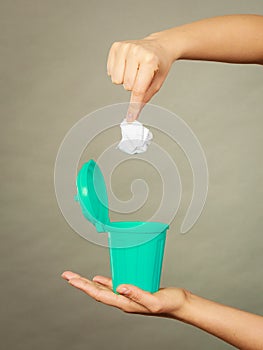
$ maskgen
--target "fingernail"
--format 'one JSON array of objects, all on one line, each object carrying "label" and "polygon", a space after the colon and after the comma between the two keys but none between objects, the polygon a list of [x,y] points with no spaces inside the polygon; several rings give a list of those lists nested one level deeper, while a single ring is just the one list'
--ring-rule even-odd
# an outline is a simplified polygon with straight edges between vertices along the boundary
[{"label": "fingernail", "polygon": [[118,290],[119,292],[119,293],[127,295],[129,292],[129,290],[127,288],[123,287]]}]

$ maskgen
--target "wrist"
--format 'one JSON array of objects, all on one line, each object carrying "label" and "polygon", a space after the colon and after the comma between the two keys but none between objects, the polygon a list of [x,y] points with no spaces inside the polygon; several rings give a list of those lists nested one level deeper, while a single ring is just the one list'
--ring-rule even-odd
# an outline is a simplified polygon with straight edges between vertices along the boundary
[{"label": "wrist", "polygon": [[184,300],[182,303],[178,309],[178,307],[170,312],[170,317],[183,322],[188,323],[190,317],[191,311],[191,307],[194,296],[190,291],[183,289],[182,288],[182,292],[184,295]]},{"label": "wrist", "polygon": [[177,60],[182,59],[185,57],[187,50],[187,46],[189,45],[189,41],[187,38],[186,32],[184,31],[179,27],[175,27],[175,28],[170,29],[150,34],[150,35],[145,38],[145,39],[154,40],[162,47],[169,59],[172,63]]}]

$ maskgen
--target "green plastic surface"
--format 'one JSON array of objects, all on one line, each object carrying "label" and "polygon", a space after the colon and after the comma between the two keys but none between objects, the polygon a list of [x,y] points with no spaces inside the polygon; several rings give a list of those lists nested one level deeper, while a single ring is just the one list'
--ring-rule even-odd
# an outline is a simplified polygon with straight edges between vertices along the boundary
[{"label": "green plastic surface", "polygon": [[[131,284],[152,293],[158,291],[160,284],[160,282],[164,250],[166,238],[166,231],[161,232],[161,233],[153,235],[153,239],[149,240],[145,243],[134,246],[119,248],[110,247],[115,240],[119,241],[119,233],[113,232],[109,232],[110,262],[113,285],[113,289],[115,293],[118,285],[123,284]],[[124,234],[123,236],[128,236]]]},{"label": "green plastic surface", "polygon": [[101,172],[99,167],[94,160],[90,160],[82,166],[78,174],[76,182],[78,192],[76,198],[80,203],[82,210],[83,214],[89,221],[95,225],[98,232],[105,232],[100,229],[101,225],[109,223],[109,217],[108,200],[106,187],[103,176]]},{"label": "green plastic surface", "polygon": [[98,232],[107,232],[109,245],[110,261],[114,293],[116,290],[117,286],[124,283],[128,284],[132,284],[150,292],[155,292],[159,289],[166,236],[166,232],[169,227],[167,224],[156,222],[140,222],[136,221],[110,222],[109,213],[107,191],[102,173],[94,160],[90,160],[82,166],[78,174],[76,182],[77,188],[77,195],[75,198],[80,204],[83,214],[96,228]]}]

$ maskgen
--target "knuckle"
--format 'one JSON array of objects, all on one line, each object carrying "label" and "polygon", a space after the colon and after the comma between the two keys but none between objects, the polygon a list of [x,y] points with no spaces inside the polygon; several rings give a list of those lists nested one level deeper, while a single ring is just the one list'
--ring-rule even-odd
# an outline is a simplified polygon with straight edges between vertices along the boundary
[{"label": "knuckle", "polygon": [[137,44],[132,42],[130,43],[129,44],[129,48],[132,53],[138,52],[140,48],[141,47]]},{"label": "knuckle", "polygon": [[133,94],[135,97],[139,97],[145,94],[143,93],[145,92],[144,89],[140,88],[135,88],[137,89],[133,90]]},{"label": "knuckle", "polygon": [[118,48],[121,44],[121,42],[117,41],[112,44],[112,48],[114,49]]},{"label": "knuckle", "polygon": [[158,66],[158,57],[154,54],[149,52],[145,55],[144,59],[145,63],[150,64],[154,66]]},{"label": "knuckle", "polygon": [[130,48],[131,44],[128,42],[122,42],[121,45],[123,48],[124,49],[128,50]]},{"label": "knuckle", "polygon": [[117,41],[112,44],[112,47],[113,51],[120,51],[127,52],[129,49],[131,44],[129,42],[121,41]]},{"label": "knuckle", "polygon": [[131,44],[131,50],[134,56],[139,56],[139,55],[141,51],[141,49],[140,45],[136,44]]}]

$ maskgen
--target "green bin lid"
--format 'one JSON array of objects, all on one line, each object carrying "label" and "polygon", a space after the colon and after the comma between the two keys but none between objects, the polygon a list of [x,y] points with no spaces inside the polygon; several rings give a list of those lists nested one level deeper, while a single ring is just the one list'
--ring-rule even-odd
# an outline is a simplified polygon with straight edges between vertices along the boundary
[{"label": "green bin lid", "polygon": [[75,198],[79,202],[84,216],[94,225],[95,225],[98,232],[103,232],[102,225],[110,222],[109,215],[108,202],[107,191],[105,183],[103,176],[99,167],[94,160],[90,160],[82,166],[78,173],[76,181],[77,190],[77,194]]}]

